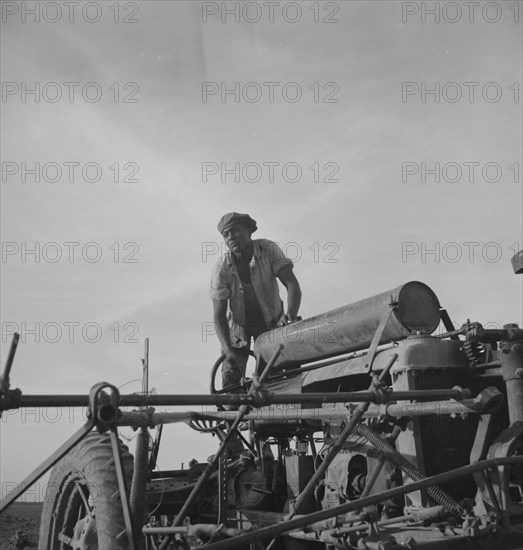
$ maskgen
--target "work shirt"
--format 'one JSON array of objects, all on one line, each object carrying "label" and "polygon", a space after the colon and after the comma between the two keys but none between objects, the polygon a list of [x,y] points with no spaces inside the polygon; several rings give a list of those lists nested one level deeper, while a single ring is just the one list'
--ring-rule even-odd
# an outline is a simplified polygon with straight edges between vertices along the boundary
[{"label": "work shirt", "polygon": [[[249,265],[252,288],[257,299],[261,313],[268,329],[274,327],[283,314],[283,304],[280,297],[278,283],[276,277],[279,271],[284,267],[288,266],[293,267],[293,262],[285,256],[280,248],[275,242],[264,239],[255,239],[253,243],[253,255]],[[249,338],[245,330],[246,321],[244,289],[234,262],[232,253],[228,250],[215,264],[212,272],[210,298],[214,300],[228,300],[229,311],[228,315],[232,344],[237,347],[245,346]]]}]

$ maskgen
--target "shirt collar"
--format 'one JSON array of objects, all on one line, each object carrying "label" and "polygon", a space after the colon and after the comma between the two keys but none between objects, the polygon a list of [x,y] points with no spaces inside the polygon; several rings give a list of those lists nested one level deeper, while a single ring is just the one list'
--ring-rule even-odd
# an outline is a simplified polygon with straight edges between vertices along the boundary
[{"label": "shirt collar", "polygon": [[[259,258],[262,254],[262,248],[260,245],[259,240],[253,240],[253,256],[249,264],[250,266],[254,265],[255,261],[255,258]],[[229,267],[233,267],[234,265],[232,252],[229,249],[226,253],[227,263]]]}]

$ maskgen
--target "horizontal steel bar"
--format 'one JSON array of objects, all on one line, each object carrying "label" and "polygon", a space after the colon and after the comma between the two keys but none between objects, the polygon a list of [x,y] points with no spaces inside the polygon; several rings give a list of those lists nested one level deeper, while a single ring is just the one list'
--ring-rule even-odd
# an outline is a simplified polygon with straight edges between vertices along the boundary
[{"label": "horizontal steel bar", "polygon": [[[256,395],[240,394],[171,394],[146,396],[133,394],[120,396],[119,406],[145,407],[150,406],[183,406],[206,405],[238,405],[265,406],[269,404],[353,403],[365,402],[378,403],[380,398],[373,392],[367,391],[360,392],[322,393],[281,394],[270,392],[264,392],[262,397]],[[89,399],[88,395],[22,395],[12,404],[12,408],[29,407],[80,407],[87,406]],[[394,391],[386,395],[386,401],[427,401],[443,399],[461,399],[471,397],[470,389],[455,389],[429,390]]]},{"label": "horizontal steel bar", "polygon": [[[440,415],[461,415],[487,413],[492,412],[494,405],[503,399],[502,395],[494,386],[484,390],[473,399],[436,401],[391,403],[379,405],[370,405],[367,411],[363,414],[363,418],[370,418],[390,416],[395,418]],[[305,408],[295,407],[289,408],[276,405],[260,408],[249,413],[243,418],[247,421],[275,422],[296,421],[337,421],[346,419],[351,413],[345,404],[332,403],[325,405],[321,408]],[[154,408],[136,411],[120,411],[119,425],[142,427],[151,427],[164,424],[207,420],[219,422],[223,420],[234,421],[237,415],[236,411],[213,411],[199,412],[195,411],[177,412],[153,412]]]},{"label": "horizontal steel bar", "polygon": [[441,484],[466,475],[489,468],[523,463],[523,455],[490,459],[458,468],[398,487],[372,495],[331,508],[315,512],[295,518],[226,540],[209,544],[205,550],[229,550],[257,540],[280,535],[306,526],[316,522],[379,503],[429,486]]},{"label": "horizontal steel bar", "polygon": [[150,527],[146,526],[142,528],[142,534],[147,536],[154,535],[167,535],[184,534],[190,537],[197,537],[205,539],[209,539],[217,536],[224,537],[231,537],[239,535],[241,531],[234,528],[228,528],[223,525],[209,524],[189,524],[189,525],[165,527]]},{"label": "horizontal steel bar", "polygon": [[[371,405],[368,411],[363,414],[363,418],[374,418],[384,416],[399,418],[407,416],[413,417],[437,415],[449,415],[480,414],[479,404],[472,399],[460,401],[435,401],[419,403],[408,403],[377,405]],[[342,405],[337,404],[330,407],[312,409],[282,408],[259,409],[250,413],[244,417],[244,421],[273,421],[277,422],[288,420],[345,420],[349,413],[348,409]],[[153,413],[152,417],[154,425],[181,422],[192,420],[206,420],[210,419],[223,420],[235,420],[237,413],[233,411],[221,411],[202,413],[190,411],[184,413]],[[145,422],[147,414],[138,412],[123,412],[119,424],[124,425]]]},{"label": "horizontal steel bar", "polygon": [[157,535],[180,534],[187,534],[189,530],[188,526],[179,526],[175,527],[142,527],[142,534],[147,535]]}]

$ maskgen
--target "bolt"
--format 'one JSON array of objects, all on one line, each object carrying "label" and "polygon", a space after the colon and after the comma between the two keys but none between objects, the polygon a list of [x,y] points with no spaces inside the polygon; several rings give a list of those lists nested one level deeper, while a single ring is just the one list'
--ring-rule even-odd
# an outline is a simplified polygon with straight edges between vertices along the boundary
[{"label": "bolt", "polygon": [[515,376],[518,378],[523,378],[523,368],[517,368],[515,371]]}]

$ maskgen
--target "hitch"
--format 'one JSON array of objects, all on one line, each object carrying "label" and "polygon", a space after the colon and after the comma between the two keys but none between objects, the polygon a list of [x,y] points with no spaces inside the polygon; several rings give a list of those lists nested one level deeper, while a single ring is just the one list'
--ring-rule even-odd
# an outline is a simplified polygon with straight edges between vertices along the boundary
[{"label": "hitch", "polygon": [[119,406],[120,395],[118,389],[107,382],[99,382],[92,387],[89,394],[89,406],[87,415],[94,423],[99,432],[103,433],[107,431],[117,424],[120,414],[118,406]]}]

